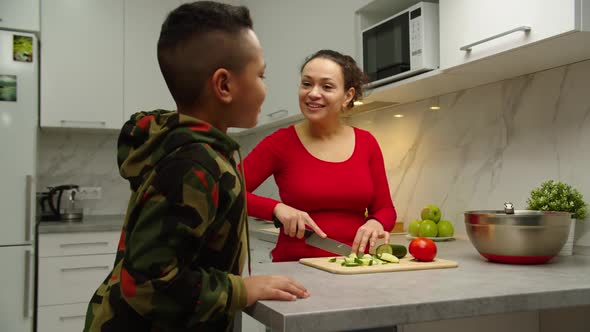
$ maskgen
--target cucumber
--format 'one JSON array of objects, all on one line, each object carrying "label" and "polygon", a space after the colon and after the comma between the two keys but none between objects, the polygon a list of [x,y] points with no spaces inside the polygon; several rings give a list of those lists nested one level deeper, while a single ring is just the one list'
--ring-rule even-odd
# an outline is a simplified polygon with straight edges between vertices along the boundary
[{"label": "cucumber", "polygon": [[406,256],[407,254],[407,249],[406,247],[402,245],[392,244],[382,244],[376,248],[376,254],[381,254],[386,253],[391,254],[395,256],[400,259]]},{"label": "cucumber", "polygon": [[399,263],[399,259],[395,256],[391,254],[387,253],[384,253],[379,256],[379,257],[381,260],[392,263]]}]

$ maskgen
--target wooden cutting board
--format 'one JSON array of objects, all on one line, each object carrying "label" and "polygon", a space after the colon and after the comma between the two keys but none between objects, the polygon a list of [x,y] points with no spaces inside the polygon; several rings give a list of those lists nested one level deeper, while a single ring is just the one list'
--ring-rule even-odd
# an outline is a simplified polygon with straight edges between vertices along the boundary
[{"label": "wooden cutting board", "polygon": [[401,259],[399,263],[392,263],[383,265],[347,267],[343,266],[339,263],[333,262],[329,262],[330,257],[310,258],[304,258],[299,260],[300,263],[329,272],[337,274],[359,274],[372,273],[389,272],[432,269],[453,268],[458,266],[458,263],[453,261],[437,258],[431,262],[424,262],[416,261],[412,256],[408,255]]}]

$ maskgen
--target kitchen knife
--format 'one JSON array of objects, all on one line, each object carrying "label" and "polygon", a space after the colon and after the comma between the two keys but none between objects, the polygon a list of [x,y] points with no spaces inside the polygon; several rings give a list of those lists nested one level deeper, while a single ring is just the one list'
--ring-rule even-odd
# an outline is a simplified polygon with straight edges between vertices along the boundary
[{"label": "kitchen knife", "polygon": [[[345,244],[329,238],[322,238],[312,230],[308,229],[305,229],[304,237],[305,239],[305,243],[314,247],[342,256],[349,256],[352,252],[352,247]],[[282,228],[282,224],[275,216],[273,219],[274,226],[278,228]]]}]

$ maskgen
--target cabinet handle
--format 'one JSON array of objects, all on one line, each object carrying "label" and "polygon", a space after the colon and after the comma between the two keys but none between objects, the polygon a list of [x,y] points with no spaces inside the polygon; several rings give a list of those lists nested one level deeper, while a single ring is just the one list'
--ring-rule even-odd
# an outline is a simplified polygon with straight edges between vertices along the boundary
[{"label": "cabinet handle", "polygon": [[24,279],[25,285],[24,293],[23,310],[23,314],[24,318],[28,318],[32,316],[31,313],[31,304],[34,302],[30,299],[33,293],[31,290],[32,285],[31,284],[31,266],[32,262],[31,258],[32,250],[25,250],[25,281]]},{"label": "cabinet handle", "polygon": [[106,126],[106,121],[96,121],[76,120],[61,120],[60,122],[62,127],[68,125],[66,124],[79,125],[93,127],[97,127],[97,128]]},{"label": "cabinet handle", "polygon": [[268,114],[266,115],[272,119],[279,118],[281,118],[287,115],[288,114],[288,110],[284,109],[279,110]]},{"label": "cabinet handle", "polygon": [[532,30],[530,26],[522,26],[515,28],[493,36],[483,39],[459,48],[462,51],[470,52],[472,49],[472,47],[489,41],[515,32],[522,31],[526,33],[528,33]]},{"label": "cabinet handle", "polygon": [[90,266],[86,267],[82,267],[64,268],[59,269],[63,272],[75,271],[84,270],[93,270],[91,269],[107,270],[111,268],[108,266]]},{"label": "cabinet handle", "polygon": [[26,175],[26,188],[25,219],[26,217],[25,224],[25,241],[31,241],[32,235],[32,228],[34,215],[33,208],[34,208],[32,203],[34,199],[33,196],[34,179],[32,175]]},{"label": "cabinet handle", "polygon": [[96,242],[76,243],[69,243],[59,244],[60,248],[74,247],[83,246],[108,246],[109,242],[103,241],[105,242]]},{"label": "cabinet handle", "polygon": [[71,316],[60,316],[59,319],[61,321],[76,319],[84,318],[87,316],[85,315],[75,315]]}]

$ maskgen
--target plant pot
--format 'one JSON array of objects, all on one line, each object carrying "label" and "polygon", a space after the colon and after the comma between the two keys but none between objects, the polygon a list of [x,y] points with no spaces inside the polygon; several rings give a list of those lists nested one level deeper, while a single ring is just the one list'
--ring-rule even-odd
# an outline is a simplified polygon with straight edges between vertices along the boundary
[{"label": "plant pot", "polygon": [[572,217],[571,221],[568,237],[565,244],[564,245],[558,254],[560,256],[571,256],[573,253],[574,238],[576,219]]}]

